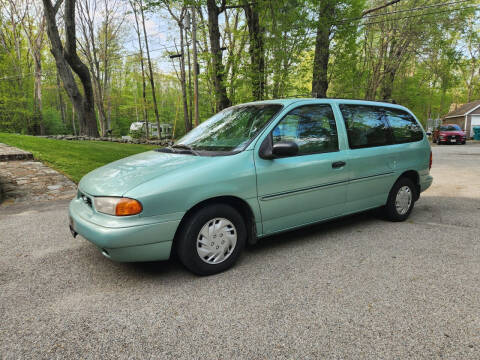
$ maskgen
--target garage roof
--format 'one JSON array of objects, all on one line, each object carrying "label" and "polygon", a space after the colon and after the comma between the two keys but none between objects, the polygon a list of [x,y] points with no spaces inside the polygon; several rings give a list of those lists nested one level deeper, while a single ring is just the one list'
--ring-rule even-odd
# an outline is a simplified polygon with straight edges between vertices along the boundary
[{"label": "garage roof", "polygon": [[476,108],[480,107],[480,100],[478,100],[463,105],[457,109],[445,115],[445,118],[464,116],[475,110]]}]

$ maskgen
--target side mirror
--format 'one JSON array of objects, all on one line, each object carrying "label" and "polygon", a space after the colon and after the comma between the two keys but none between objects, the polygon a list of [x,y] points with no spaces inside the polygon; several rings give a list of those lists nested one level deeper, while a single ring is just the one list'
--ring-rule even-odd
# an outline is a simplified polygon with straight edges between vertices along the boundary
[{"label": "side mirror", "polygon": [[273,145],[273,139],[271,134],[266,137],[261,146],[259,150],[259,156],[263,159],[268,160],[272,160],[276,158],[286,157],[293,156],[297,155],[299,150],[298,145],[294,142],[288,141],[284,141],[278,142]]},{"label": "side mirror", "polygon": [[276,157],[286,157],[293,156],[297,155],[299,150],[298,146],[295,142],[291,141],[283,141],[276,143],[273,145],[272,152]]}]

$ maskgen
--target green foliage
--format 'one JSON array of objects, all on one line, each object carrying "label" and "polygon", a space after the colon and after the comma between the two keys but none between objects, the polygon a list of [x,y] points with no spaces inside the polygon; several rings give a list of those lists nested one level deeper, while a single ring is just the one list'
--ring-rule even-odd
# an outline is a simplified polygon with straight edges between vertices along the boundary
[{"label": "green foliage", "polygon": [[[334,2],[335,10],[331,23],[330,61],[328,68],[328,97],[381,99],[392,100],[410,108],[424,121],[430,117],[439,117],[448,112],[451,103],[463,103],[480,98],[480,11],[470,8],[480,3],[476,0],[469,3],[446,6],[438,0],[426,0],[420,4],[415,0],[405,0],[376,12],[373,17],[359,19],[363,11],[386,2],[375,0],[343,0]],[[48,49],[49,43],[45,40],[42,55],[42,113],[35,112],[34,95],[34,64],[25,33],[18,21],[15,28],[4,11],[0,13],[0,131],[32,134],[37,132],[41,121],[46,134],[73,134],[78,125],[69,99],[62,87],[58,88],[55,63]],[[320,2],[316,0],[260,0],[254,3],[259,14],[264,45],[265,67],[265,99],[307,95],[311,92],[315,39]],[[143,121],[142,82],[139,56],[132,54],[131,39],[136,40],[128,24],[120,21],[124,13],[114,8],[112,15],[123,28],[115,35],[100,22],[96,36],[100,58],[99,70],[102,74],[108,69],[109,81],[107,94],[103,102],[108,114],[113,136],[128,135],[131,122]],[[223,55],[227,93],[233,105],[253,100],[252,89],[255,68],[250,65],[249,36],[244,9],[237,7],[228,9],[220,16],[220,28],[223,46],[227,48]],[[163,74],[161,63],[154,61],[154,77],[160,122],[174,125],[175,138],[181,137],[185,131],[180,83],[175,72]],[[208,34],[208,21],[205,10],[202,16],[197,16],[200,72],[199,87],[200,120],[203,121],[215,113],[215,99]],[[143,0],[148,15],[159,15],[160,20],[174,26],[170,28],[172,36],[178,36],[178,29],[165,8],[165,1]],[[147,80],[146,111],[148,122],[156,122],[150,85]],[[184,4],[205,8],[205,0],[190,0]],[[240,5],[245,3],[239,0],[230,0],[227,5]],[[420,6],[434,6],[423,10],[410,11]],[[111,59],[107,66],[104,60],[104,51]],[[175,12],[183,3],[175,3]],[[387,14],[396,11],[396,15]]]},{"label": "green foliage", "polygon": [[145,138],[145,134],[146,135],[144,130],[143,128],[139,130],[130,130],[129,135],[134,139],[140,139]]}]

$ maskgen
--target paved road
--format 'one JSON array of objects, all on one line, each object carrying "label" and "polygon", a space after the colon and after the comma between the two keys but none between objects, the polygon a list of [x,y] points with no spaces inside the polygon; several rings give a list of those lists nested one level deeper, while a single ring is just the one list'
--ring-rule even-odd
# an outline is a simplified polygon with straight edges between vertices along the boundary
[{"label": "paved road", "polygon": [[434,147],[434,185],[417,204],[409,221],[399,224],[382,221],[369,213],[271,238],[248,250],[234,269],[216,276],[201,278],[191,275],[175,262],[140,264],[118,264],[105,259],[83,238],[73,239],[66,228],[66,202],[56,202],[30,208],[24,205],[0,210],[0,358],[74,358],[241,359],[318,359],[322,358],[381,359],[426,358],[480,359],[480,145]]}]

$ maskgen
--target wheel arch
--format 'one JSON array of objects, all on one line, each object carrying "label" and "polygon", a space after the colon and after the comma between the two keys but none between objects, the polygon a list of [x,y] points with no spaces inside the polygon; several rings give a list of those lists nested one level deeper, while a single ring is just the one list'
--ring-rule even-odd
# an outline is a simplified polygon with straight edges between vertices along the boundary
[{"label": "wheel arch", "polygon": [[193,214],[205,207],[214,204],[226,204],[231,206],[241,214],[244,219],[247,230],[247,242],[251,244],[256,242],[256,235],[257,233],[256,228],[255,215],[249,204],[244,200],[235,196],[217,196],[215,197],[209,198],[199,202],[190,208],[183,216],[177,228],[174,238],[173,245],[173,249],[175,249],[176,240],[179,233],[192,214]]},{"label": "wheel arch", "polygon": [[409,171],[404,171],[398,178],[397,180],[403,177],[410,179],[413,182],[415,186],[415,201],[419,200],[421,188],[420,187],[420,178],[418,172],[414,170],[407,170]]}]

